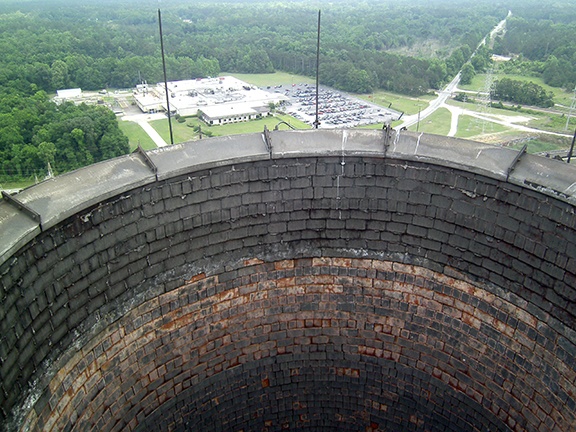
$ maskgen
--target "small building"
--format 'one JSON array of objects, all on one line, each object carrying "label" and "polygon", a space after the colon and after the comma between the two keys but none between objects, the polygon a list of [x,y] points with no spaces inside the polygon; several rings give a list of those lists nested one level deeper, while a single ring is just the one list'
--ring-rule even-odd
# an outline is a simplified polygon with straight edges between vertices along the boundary
[{"label": "small building", "polygon": [[82,90],[79,88],[75,88],[73,89],[67,89],[57,90],[57,94],[56,99],[57,99],[62,102],[68,100],[73,100],[78,99],[82,97]]},{"label": "small building", "polygon": [[254,107],[244,104],[223,104],[203,107],[199,109],[201,119],[209,125],[219,125],[254,120],[269,114],[270,110],[269,107]]},{"label": "small building", "polygon": [[147,93],[134,93],[134,100],[139,108],[144,113],[155,113],[161,111],[165,111],[161,99],[154,95]]}]

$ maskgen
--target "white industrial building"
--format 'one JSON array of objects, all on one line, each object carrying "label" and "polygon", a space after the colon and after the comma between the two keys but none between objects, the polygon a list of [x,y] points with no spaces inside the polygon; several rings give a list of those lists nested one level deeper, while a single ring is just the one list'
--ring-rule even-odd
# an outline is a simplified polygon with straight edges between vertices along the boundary
[{"label": "white industrial building", "polygon": [[67,101],[72,100],[77,100],[81,98],[82,98],[82,90],[79,88],[74,88],[72,89],[65,89],[57,90],[57,95],[55,99],[59,102]]},{"label": "white industrial building", "polygon": [[[271,103],[277,104],[289,99],[283,94],[270,92],[263,90],[230,76],[221,77],[168,82],[169,99],[171,112],[185,117],[199,114],[208,124],[222,124],[241,121],[246,121],[269,114]],[[148,113],[160,111],[167,111],[167,106],[164,83],[159,83],[154,86],[139,85],[134,92],[134,98],[137,104],[143,112]]]},{"label": "white industrial building", "polygon": [[200,118],[209,125],[217,125],[251,120],[262,117],[262,111],[266,111],[263,113],[268,115],[269,109],[260,111],[256,110],[249,105],[243,105],[228,104],[224,105],[219,105],[203,107],[199,111]]}]

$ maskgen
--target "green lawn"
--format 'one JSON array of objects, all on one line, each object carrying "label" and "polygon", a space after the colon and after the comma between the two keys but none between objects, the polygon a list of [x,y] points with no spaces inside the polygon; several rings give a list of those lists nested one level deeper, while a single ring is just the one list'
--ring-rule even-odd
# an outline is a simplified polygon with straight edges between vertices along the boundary
[{"label": "green lawn", "polygon": [[139,144],[145,150],[156,148],[156,144],[154,142],[144,130],[137,123],[126,121],[119,120],[118,123],[120,128],[123,132],[129,139],[130,151],[135,150]]},{"label": "green lawn", "polygon": [[[280,130],[286,130],[290,128],[285,125],[279,125],[280,121],[284,121],[297,129],[310,129],[310,126],[290,116],[278,114],[279,115],[266,117],[260,119],[247,122],[243,122],[214,126],[210,127],[196,117],[191,117],[186,119],[186,123],[173,122],[173,128],[174,142],[177,143],[198,139],[198,135],[194,130],[193,126],[200,125],[203,132],[207,132],[212,134],[212,136],[223,136],[262,132],[266,125],[271,131],[278,125]],[[159,132],[166,142],[170,143],[168,124],[168,120],[156,120],[149,123]]]},{"label": "green lawn", "polygon": [[[27,179],[29,180],[12,181],[0,182],[0,189],[3,190],[24,189],[33,185],[36,183],[35,180]],[[0,198],[1,200],[1,196],[0,194]]]},{"label": "green lawn", "polygon": [[524,144],[527,144],[527,153],[534,153],[551,152],[557,150],[566,150],[566,154],[568,154],[570,143],[568,139],[564,142],[557,140],[553,142],[542,137],[522,143],[518,143],[511,146],[513,148],[520,150]]},{"label": "green lawn", "polygon": [[536,115],[532,114],[530,115],[536,118],[528,123],[529,126],[534,128],[556,132],[560,132],[569,134],[573,134],[576,127],[576,115],[571,117],[568,126],[568,131],[565,130],[566,126],[566,122],[567,118],[563,115],[542,113],[537,113]]},{"label": "green lawn", "polygon": [[[198,135],[191,126],[190,128],[186,123],[180,123],[174,118],[172,118],[172,129],[174,144],[197,139]],[[165,119],[150,121],[150,125],[159,133],[166,143],[171,144],[168,118]]]},{"label": "green lawn", "polygon": [[479,119],[466,115],[460,115],[459,117],[458,130],[455,137],[464,138],[469,138],[484,134],[489,134],[505,132],[509,129],[499,124]]},{"label": "green lawn", "polygon": [[428,106],[429,102],[436,97],[431,95],[426,95],[419,97],[412,97],[400,95],[382,91],[377,91],[370,94],[356,95],[357,97],[366,101],[374,103],[380,106],[393,109],[400,112],[403,112],[407,115],[416,114],[420,110],[422,110]]},{"label": "green lawn", "polygon": [[446,136],[450,132],[451,116],[450,111],[445,108],[440,108],[433,113],[433,114],[422,120],[418,125],[414,125],[408,129],[411,131],[416,131]]}]

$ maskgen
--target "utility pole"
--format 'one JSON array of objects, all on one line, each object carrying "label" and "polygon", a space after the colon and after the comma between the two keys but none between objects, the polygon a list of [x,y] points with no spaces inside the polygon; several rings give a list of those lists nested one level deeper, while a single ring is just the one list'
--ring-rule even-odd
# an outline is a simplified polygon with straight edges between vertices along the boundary
[{"label": "utility pole", "polygon": [[567,163],[570,164],[571,159],[573,152],[574,147],[576,139],[576,128],[574,134],[570,149],[568,155],[567,159]]},{"label": "utility pole", "polygon": [[320,52],[320,34],[321,16],[321,12],[319,9],[318,13],[318,17],[317,40],[317,45],[316,68],[316,115],[314,123],[314,128],[318,129],[320,124],[319,117],[319,74]]},{"label": "utility pole", "polygon": [[173,146],[174,143],[172,126],[171,119],[170,99],[170,95],[168,91],[167,78],[165,56],[164,52],[163,35],[162,29],[161,12],[158,8],[158,16],[160,37],[161,47],[162,60],[163,66],[164,82],[166,98],[168,119],[169,125],[170,138],[170,142]]},{"label": "utility pole", "polygon": [[576,108],[576,86],[575,86],[572,100],[570,109],[568,114],[566,123],[565,127],[565,131],[569,130],[568,129],[570,120],[573,112]]}]

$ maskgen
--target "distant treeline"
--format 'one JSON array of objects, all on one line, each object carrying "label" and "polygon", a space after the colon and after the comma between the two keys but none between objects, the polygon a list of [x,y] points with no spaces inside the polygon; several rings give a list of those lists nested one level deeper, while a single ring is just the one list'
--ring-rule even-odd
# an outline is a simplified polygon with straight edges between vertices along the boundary
[{"label": "distant treeline", "polygon": [[[421,94],[438,87],[456,73],[489,30],[507,14],[505,9],[486,5],[464,8],[452,6],[448,3],[423,2],[412,4],[384,2],[335,2],[323,7],[320,76],[322,83],[353,92],[366,92],[382,89],[413,95]],[[114,7],[51,5],[49,1],[28,10],[3,14],[0,20],[0,85],[26,90],[32,84],[46,92],[71,87],[90,89],[131,87],[142,80],[157,82],[163,80],[156,10],[149,7],[137,7],[135,3],[120,3]],[[213,3],[190,4],[183,2],[169,5],[162,12],[169,80],[173,80],[216,75],[221,72],[264,73],[278,70],[307,75],[315,75],[316,31],[317,8],[305,2]],[[426,41],[433,41],[434,50],[425,58],[414,58],[402,53]]]},{"label": "distant treeline", "polygon": [[[159,3],[155,0],[80,0],[8,1],[0,4],[0,171],[0,179],[42,176],[48,164],[62,172],[127,152],[127,141],[120,131],[113,114],[101,107],[54,105],[47,96],[59,89],[80,87],[84,90],[97,90],[105,88],[129,88],[143,81],[154,83],[163,80],[157,9],[161,5],[168,79],[177,80],[219,75],[222,71],[229,73],[268,73],[276,70],[312,76],[316,70],[317,11],[322,9],[320,82],[345,91],[365,93],[380,89],[410,95],[419,95],[440,87],[455,75],[465,63],[462,79],[469,80],[490,65],[491,50],[482,47],[470,63],[466,63],[482,39],[508,12],[507,8],[488,0],[400,0],[393,2],[381,0],[283,1],[217,1],[197,3],[181,0]],[[547,8],[535,7],[535,0],[512,0],[514,11],[507,32],[496,43],[495,50],[501,54],[514,53],[522,56],[504,66],[512,71],[543,77],[549,85],[569,87],[575,84],[576,47],[575,30],[576,6],[569,0],[558,0]],[[503,99],[531,92],[539,97],[549,96],[535,88],[518,90],[518,84],[501,82],[497,95]],[[418,50],[420,57],[410,56]]]},{"label": "distant treeline", "polygon": [[498,40],[494,47],[494,52],[499,54],[516,56],[513,60],[503,66],[503,71],[523,75],[541,77],[548,85],[572,90],[576,85],[576,4],[564,5],[564,13],[560,14],[555,8],[538,8],[541,14],[534,16],[534,11],[527,10],[525,15],[529,18],[512,16],[508,22],[507,31],[504,36]]},{"label": "distant treeline", "polygon": [[[131,87],[144,80],[153,83],[163,80],[158,29],[157,7],[162,5],[168,78],[174,80],[217,75],[221,72],[265,73],[277,70],[313,76],[316,68],[316,21],[318,9],[322,8],[322,26],[320,78],[322,83],[347,91],[365,93],[380,89],[412,95],[422,94],[447,82],[462,67],[483,37],[508,13],[508,9],[494,2],[485,0],[435,1],[338,1],[313,3],[301,1],[263,1],[191,3],[182,0],[161,4],[154,1],[127,1],[94,3],[80,0],[72,6],[66,1],[48,0],[44,2],[9,2],[0,6],[0,85],[29,93],[31,88],[50,92],[67,87],[80,87],[86,90]],[[559,0],[546,7],[535,7],[535,0],[510,0],[514,9],[504,36],[498,39],[494,49],[496,53],[521,55],[520,59],[505,66],[509,69],[542,77],[551,86],[570,87],[576,83],[576,6],[568,0]],[[481,72],[487,65],[482,61],[467,67],[466,74]],[[409,56],[415,47],[428,47],[428,52],[419,58]]]}]

